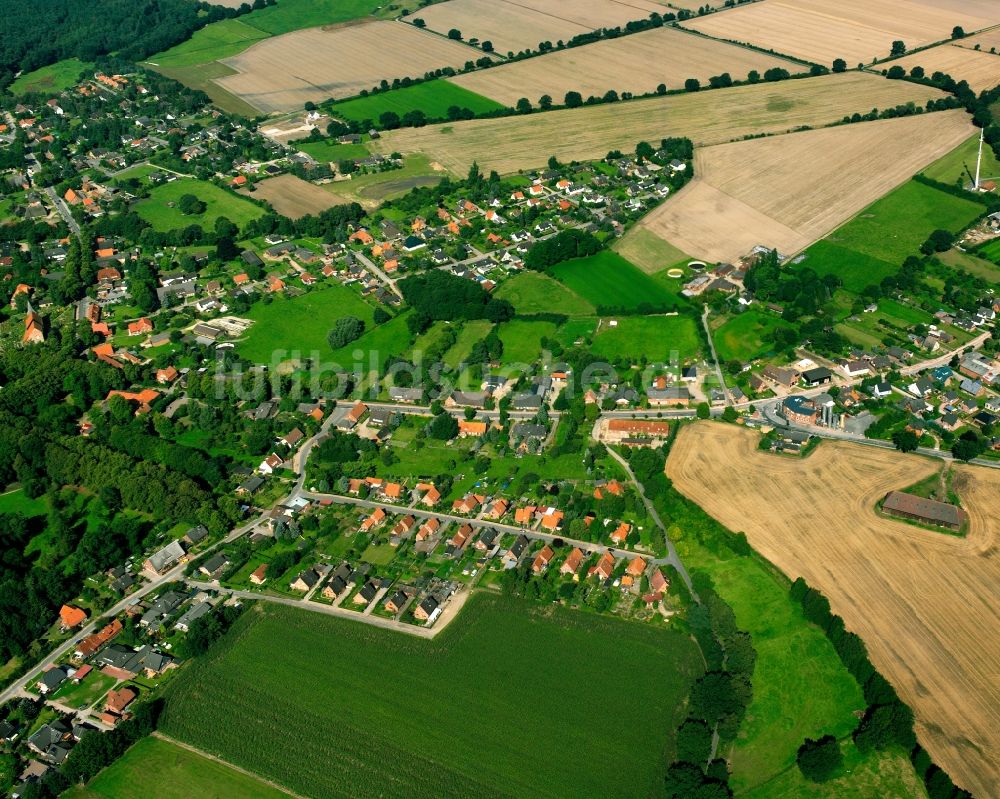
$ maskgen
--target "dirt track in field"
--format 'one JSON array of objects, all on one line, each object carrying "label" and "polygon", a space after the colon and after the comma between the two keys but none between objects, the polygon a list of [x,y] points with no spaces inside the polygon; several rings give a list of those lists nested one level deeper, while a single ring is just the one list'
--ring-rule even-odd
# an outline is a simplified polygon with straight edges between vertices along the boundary
[{"label": "dirt track in field", "polygon": [[874,663],[915,711],[920,742],[957,783],[979,797],[1000,797],[1000,620],[998,538],[1000,534],[1000,471],[964,465],[957,466],[955,484],[972,521],[965,539],[877,516],[873,506],[890,490],[904,488],[936,472],[941,462],[842,442],[824,442],[805,460],[757,451],[759,433],[720,423],[698,423],[682,430],[665,468],[677,488],[732,530],[744,531],[754,548],[793,578],[801,576],[828,597],[832,607],[865,641]]},{"label": "dirt track in field", "polygon": [[563,161],[601,159],[611,150],[633,151],[639,140],[657,143],[666,136],[688,136],[697,145],[719,144],[752,134],[785,132],[800,126],[821,126],[837,121],[843,116],[912,101],[923,104],[929,99],[943,96],[939,91],[915,84],[857,72],[700,92],[497,119],[483,119],[391,131],[372,144],[381,152],[424,153],[456,174],[464,174],[475,160],[484,170],[495,169],[502,174],[543,166],[551,154]]},{"label": "dirt track in field", "polygon": [[641,226],[694,257],[729,262],[749,252],[755,245],[766,245],[790,256],[827,234],[930,163],[964,142],[974,131],[965,111],[958,110],[828,128],[705,148],[696,151],[694,181],[639,222]]}]

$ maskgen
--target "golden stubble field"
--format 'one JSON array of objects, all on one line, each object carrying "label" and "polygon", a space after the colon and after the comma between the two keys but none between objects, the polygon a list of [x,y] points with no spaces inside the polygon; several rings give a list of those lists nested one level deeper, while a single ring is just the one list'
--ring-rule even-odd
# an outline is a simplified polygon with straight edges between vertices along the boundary
[{"label": "golden stubble field", "polygon": [[521,98],[526,96],[534,105],[543,94],[549,94],[556,103],[561,103],[567,91],[577,91],[586,99],[589,95],[602,96],[610,89],[638,94],[653,92],[661,82],[671,89],[681,89],[688,78],[696,78],[707,84],[709,78],[727,72],[736,80],[743,80],[752,69],[762,74],[769,68],[780,66],[794,74],[807,71],[803,65],[778,57],[666,27],[551,53],[547,55],[458,76],[452,82],[512,107]]},{"label": "golden stubble field", "polygon": [[253,192],[244,190],[239,193],[269,202],[278,214],[294,219],[298,219],[307,215],[316,215],[329,208],[339,204],[350,202],[347,198],[325,190],[318,186],[291,174],[285,174],[257,182]]},{"label": "golden stubble field", "polygon": [[639,225],[693,256],[718,261],[732,261],[761,243],[790,256],[828,233],[936,159],[958,146],[974,132],[966,112],[954,110],[829,128],[704,148],[695,152],[695,179],[676,195],[647,215]]},{"label": "golden stubble field", "polygon": [[473,38],[492,42],[495,52],[505,54],[537,49],[540,42],[549,41],[553,43],[604,27],[616,27],[632,21],[648,18],[652,12],[662,13],[668,10],[663,4],[649,0],[533,0],[530,4],[515,0],[449,0],[419,9],[405,18],[410,21],[416,18],[423,19],[428,29],[444,34],[453,29],[458,29],[466,40]]},{"label": "golden stubble field", "polygon": [[919,738],[934,758],[958,783],[978,797],[1000,797],[1000,619],[998,537],[1000,533],[1000,471],[959,464],[953,484],[972,518],[967,538],[954,537],[878,516],[873,507],[889,490],[904,488],[936,472],[940,461],[842,442],[824,442],[804,460],[757,451],[758,433],[731,425],[699,423],[683,429],[674,445],[665,469],[676,488],[732,530],[745,532],[753,547],[793,579],[800,576],[828,596],[833,610],[865,641],[873,661],[915,711]]},{"label": "golden stubble field", "polygon": [[785,132],[801,126],[823,126],[856,112],[864,112],[912,101],[922,104],[943,94],[937,90],[904,81],[892,81],[867,73],[849,73],[722,89],[512,117],[476,120],[389,131],[373,144],[382,152],[423,153],[457,175],[465,173],[474,160],[487,170],[495,169],[502,174],[543,166],[551,154],[563,161],[601,159],[611,150],[633,151],[639,141],[659,142],[663,137],[688,136],[697,145],[719,144],[751,134]]},{"label": "golden stubble field", "polygon": [[844,58],[850,67],[888,57],[893,40],[902,40],[910,49],[950,38],[953,26],[960,25],[969,33],[1000,23],[1000,3],[991,0],[815,0],[763,0],[733,9],[684,22],[683,26],[723,39],[748,43],[777,52],[828,65],[836,58]]},{"label": "golden stubble field", "polygon": [[306,29],[263,40],[239,54],[222,62],[238,72],[215,80],[217,84],[265,113],[301,109],[306,100],[316,102],[354,96],[379,84],[382,79],[421,77],[428,71],[448,66],[459,67],[484,54],[468,46],[400,22],[370,21],[361,24]]},{"label": "golden stubble field", "polygon": [[886,63],[882,67],[901,66],[908,72],[915,66],[923,67],[928,76],[938,71],[948,74],[956,80],[966,80],[973,91],[979,92],[991,89],[1000,83],[1000,55],[992,54],[987,51],[977,51],[968,47],[948,44],[935,47]]}]

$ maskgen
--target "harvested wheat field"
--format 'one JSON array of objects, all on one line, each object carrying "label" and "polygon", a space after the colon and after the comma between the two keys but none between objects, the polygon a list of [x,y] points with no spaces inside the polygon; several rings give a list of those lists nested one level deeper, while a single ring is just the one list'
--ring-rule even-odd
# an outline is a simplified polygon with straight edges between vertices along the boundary
[{"label": "harvested wheat field", "polygon": [[1000,84],[1000,55],[948,44],[935,47],[886,63],[883,67],[901,66],[909,72],[915,66],[923,67],[927,75],[940,71],[950,75],[956,80],[966,80],[973,91],[978,92],[990,89]]},{"label": "harvested wheat field", "polygon": [[828,233],[927,165],[965,141],[973,131],[967,113],[956,110],[834,127],[699,149],[695,155],[695,179],[672,199],[658,207],[639,224],[692,256],[717,261],[732,261],[761,243],[790,256]]},{"label": "harvested wheat field", "polygon": [[971,49],[978,49],[984,52],[993,54],[1000,53],[1000,27],[974,36],[970,36],[954,42],[955,45]]},{"label": "harvested wheat field", "polygon": [[416,18],[423,19],[428,29],[445,34],[451,29],[458,29],[466,40],[473,38],[492,42],[495,52],[505,54],[537,49],[540,42],[547,41],[553,43],[604,27],[616,27],[631,21],[648,18],[652,12],[663,13],[666,9],[662,4],[648,0],[533,0],[526,2],[511,0],[450,0],[422,8],[405,18],[408,22]]},{"label": "harvested wheat field", "polygon": [[972,519],[966,539],[923,529],[877,515],[873,507],[890,490],[904,488],[936,472],[941,462],[843,442],[824,442],[805,460],[758,451],[759,433],[720,423],[699,423],[681,431],[665,468],[675,487],[732,530],[744,531],[754,548],[794,579],[800,575],[829,598],[833,610],[865,640],[873,662],[915,711],[919,738],[935,760],[963,787],[980,797],[1000,797],[1000,601],[996,598],[1000,575],[997,547],[1000,530],[1000,470],[958,465],[953,483]]},{"label": "harvested wheat field", "polygon": [[661,82],[671,89],[681,89],[686,79],[694,77],[706,83],[710,77],[727,72],[735,79],[744,80],[751,69],[762,73],[769,68],[779,66],[794,74],[806,70],[801,64],[745,48],[686,33],[675,28],[660,28],[620,38],[603,41],[456,77],[450,82],[513,107],[519,98],[526,97],[534,103],[545,93],[561,104],[566,91],[578,91],[583,97],[604,95],[609,89],[636,94],[652,93]]},{"label": "harvested wheat field", "polygon": [[327,191],[320,187],[291,174],[286,174],[256,182],[254,192],[244,191],[240,192],[258,199],[266,200],[278,214],[294,219],[309,215],[315,215],[333,206],[350,202],[348,199]]},{"label": "harvested wheat field", "polygon": [[850,73],[698,92],[507,118],[475,120],[391,131],[372,144],[382,152],[423,153],[457,175],[465,173],[473,161],[502,173],[542,166],[553,153],[562,161],[602,159],[611,149],[631,151],[640,140],[655,142],[670,136],[688,136],[698,145],[719,144],[751,134],[785,132],[801,126],[823,126],[856,112],[889,107],[912,100],[920,104],[943,95],[935,89],[902,81],[890,81],[870,73]]},{"label": "harvested wheat field", "polygon": [[425,72],[446,66],[459,67],[483,54],[465,45],[399,22],[372,21],[357,25],[306,29],[263,40],[236,56],[222,62],[238,72],[216,80],[217,84],[265,113],[301,109],[306,101],[318,102],[331,98],[339,99],[354,96],[377,85],[383,79],[423,76]]},{"label": "harvested wheat field", "polygon": [[838,0],[834,3],[823,0],[764,0],[686,22],[683,26],[723,39],[748,43],[777,52],[827,65],[837,58],[844,58],[850,67],[888,57],[893,40],[902,40],[910,49],[948,39],[954,26],[961,25],[967,33],[1000,23],[1000,5],[992,0]]}]

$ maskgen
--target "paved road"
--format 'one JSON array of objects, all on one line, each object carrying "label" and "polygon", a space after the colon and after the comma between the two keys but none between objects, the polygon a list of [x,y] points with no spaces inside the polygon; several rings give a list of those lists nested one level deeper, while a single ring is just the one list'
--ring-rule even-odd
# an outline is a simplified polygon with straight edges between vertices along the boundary
[{"label": "paved road", "polygon": [[391,278],[379,267],[361,251],[357,251],[352,254],[368,269],[374,274],[394,293],[402,300],[403,296],[396,284],[395,280]]},{"label": "paved road", "polygon": [[68,206],[62,198],[60,198],[52,186],[45,188],[45,192],[48,196],[58,212],[73,234],[80,237],[81,231],[80,226],[73,217]]}]

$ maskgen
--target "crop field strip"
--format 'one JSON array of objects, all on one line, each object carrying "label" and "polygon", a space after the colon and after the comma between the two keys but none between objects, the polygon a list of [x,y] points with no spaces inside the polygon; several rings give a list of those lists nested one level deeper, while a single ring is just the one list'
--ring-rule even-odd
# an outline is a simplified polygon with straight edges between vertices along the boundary
[{"label": "crop field strip", "polygon": [[466,45],[399,22],[371,21],[344,27],[312,28],[266,39],[222,63],[238,73],[216,79],[216,84],[265,113],[300,109],[306,101],[317,102],[354,96],[377,85],[383,79],[422,76],[427,71],[448,66],[459,67],[483,54]]},{"label": "crop field strip", "polygon": [[914,67],[919,66],[924,68],[926,74],[930,75],[938,71],[948,74],[957,81],[965,79],[974,92],[981,92],[992,88],[1000,84],[1000,55],[971,49],[953,44],[945,44],[925,50],[885,63],[883,67],[901,66],[908,72]]},{"label": "crop field strip", "polygon": [[429,29],[445,35],[451,29],[459,29],[466,40],[473,38],[492,42],[495,52],[504,54],[537,49],[540,42],[565,40],[604,27],[616,27],[630,21],[645,19],[653,12],[664,13],[666,7],[650,0],[534,0],[529,4],[515,0],[451,0],[419,9],[406,18],[409,22],[416,18],[423,19]]},{"label": "crop field strip", "polygon": [[[169,688],[161,728],[170,735],[313,798],[435,796],[563,796],[568,784],[582,795],[627,796],[655,794],[673,747],[672,734],[690,684],[703,667],[696,645],[685,635],[670,630],[479,594],[470,598],[459,618],[433,642],[285,607],[260,607],[247,614],[211,653],[180,673]],[[594,713],[595,703],[631,721],[609,736],[605,712]],[[612,663],[614,673],[628,680],[629,691],[606,691],[606,678]],[[584,759],[580,753],[597,751],[603,756]],[[233,717],[241,720],[236,726],[221,722]]]},{"label": "crop field strip", "polygon": [[790,256],[825,235],[928,164],[960,145],[971,133],[969,118],[963,111],[956,110],[809,131],[699,149],[695,155],[695,179],[676,196],[643,219],[639,224],[693,256],[719,261],[731,261],[759,244],[774,248]]},{"label": "crop field strip", "polygon": [[836,4],[822,0],[763,0],[743,6],[684,22],[682,26],[725,40],[747,43],[769,50],[829,66],[837,58],[843,58],[850,67],[888,57],[893,40],[903,40],[910,49],[948,39],[954,26],[960,25],[969,33],[1000,23],[1000,5],[989,0],[837,0]]},{"label": "crop field strip", "polygon": [[762,73],[773,67],[783,67],[793,74],[808,70],[800,64],[785,59],[685,32],[675,28],[665,27],[547,54],[543,56],[457,76],[449,81],[512,107],[524,96],[534,104],[546,93],[559,103],[568,91],[578,91],[583,97],[602,96],[609,90],[638,94],[652,93],[661,82],[669,89],[681,89],[688,78],[696,78],[706,84],[709,78],[728,71],[735,80],[744,80],[751,69]]},{"label": "crop field strip", "polygon": [[665,468],[677,488],[731,529],[744,531],[754,548],[792,578],[801,576],[829,598],[833,610],[866,641],[873,662],[915,711],[919,738],[935,760],[962,786],[977,796],[1000,796],[1000,608],[995,598],[1000,569],[996,554],[1000,520],[995,498],[1000,494],[1000,471],[958,464],[953,484],[972,520],[965,539],[922,529],[878,515],[874,506],[890,490],[905,488],[933,474],[941,462],[842,442],[825,442],[805,460],[780,457],[757,450],[759,434],[733,426],[705,422],[682,430]]},{"label": "crop field strip", "polygon": [[550,154],[562,161],[602,159],[610,150],[632,151],[642,139],[657,144],[663,137],[686,136],[699,146],[718,144],[751,135],[783,133],[802,126],[816,127],[830,124],[856,112],[866,113],[874,107],[885,108],[912,101],[921,104],[944,95],[937,90],[904,81],[890,81],[875,75],[855,72],[662,97],[514,117],[476,120],[389,131],[371,145],[382,154],[421,152],[456,174],[464,174],[475,160],[484,170],[495,169],[502,174],[544,165]]}]

